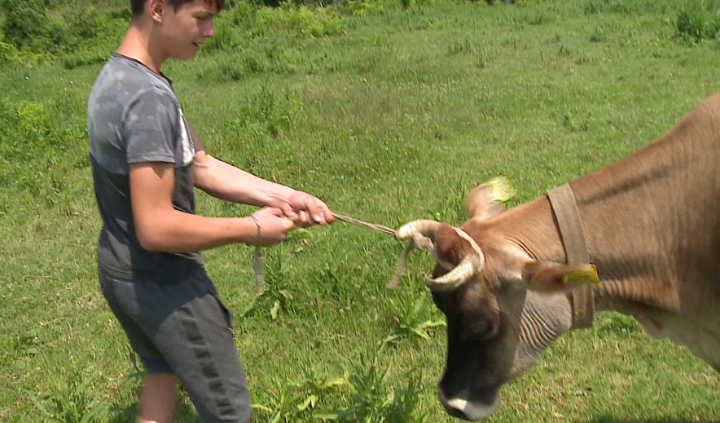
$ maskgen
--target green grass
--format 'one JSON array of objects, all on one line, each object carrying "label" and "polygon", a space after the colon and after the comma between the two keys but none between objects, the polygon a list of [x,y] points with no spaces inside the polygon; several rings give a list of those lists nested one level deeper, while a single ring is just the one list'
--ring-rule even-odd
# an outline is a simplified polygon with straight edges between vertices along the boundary
[{"label": "green grass", "polygon": [[[622,157],[666,131],[696,103],[717,91],[718,41],[684,42],[676,27],[683,0],[623,2],[609,0],[519,1],[512,6],[457,2],[418,5],[402,11],[386,6],[386,13],[344,19],[344,33],[316,38],[298,36],[293,31],[242,35],[240,46],[204,53],[189,63],[171,62],[164,71],[173,79],[185,112],[213,154],[261,176],[317,194],[338,212],[392,227],[422,216],[457,223],[463,220],[462,201],[472,187],[501,173],[513,181],[519,193],[513,205],[532,199],[553,187]],[[100,223],[93,196],[85,136],[85,103],[99,68],[95,51],[82,50],[47,64],[3,66],[0,77],[0,257],[0,422],[38,422],[44,418],[38,403],[57,420],[78,421],[101,407],[102,422],[131,422],[139,383],[124,336],[97,288],[94,255]],[[230,246],[206,252],[207,267],[228,307],[236,315],[237,343],[255,402],[271,411],[256,410],[258,422],[277,417],[305,423],[345,409],[371,416],[407,411],[405,421],[450,422],[434,393],[444,365],[445,329],[431,329],[429,340],[405,335],[375,355],[381,342],[398,331],[398,320],[412,328],[443,319],[435,308],[412,311],[433,261],[415,254],[397,291],[385,289],[403,247],[385,235],[338,223],[331,227],[297,231],[286,244],[264,251],[267,293],[255,300],[250,247]],[[709,366],[672,342],[652,340],[630,319],[604,313],[593,330],[570,333],[554,344],[532,370],[506,387],[493,422],[673,423],[720,421],[720,378]],[[249,207],[224,204],[198,194],[199,213],[221,216],[248,214]],[[178,422],[198,422],[186,396],[182,395]],[[402,399],[383,407],[381,398],[362,402],[378,392]],[[316,405],[298,411],[313,393]],[[322,388],[333,379],[347,382]]]}]

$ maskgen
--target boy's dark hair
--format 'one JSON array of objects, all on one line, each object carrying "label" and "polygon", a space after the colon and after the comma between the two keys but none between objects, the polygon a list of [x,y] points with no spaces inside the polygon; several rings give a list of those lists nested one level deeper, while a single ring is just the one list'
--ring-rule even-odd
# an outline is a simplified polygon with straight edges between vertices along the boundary
[{"label": "boy's dark hair", "polygon": [[[130,0],[131,5],[132,17],[134,18],[141,15],[143,11],[145,3],[149,0]],[[166,0],[176,10],[186,3],[194,2],[196,0]],[[215,5],[218,11],[222,10],[224,7],[225,0],[202,0],[207,3]]]}]

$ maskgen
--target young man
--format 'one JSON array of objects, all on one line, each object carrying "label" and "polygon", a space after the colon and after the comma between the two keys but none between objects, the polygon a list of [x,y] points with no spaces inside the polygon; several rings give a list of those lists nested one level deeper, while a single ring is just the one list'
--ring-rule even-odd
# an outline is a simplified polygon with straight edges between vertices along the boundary
[{"label": "young man", "polygon": [[[148,372],[141,400],[138,422],[170,422],[174,418],[176,379],[182,383],[204,422],[244,422],[250,419],[249,395],[233,339],[229,313],[219,300],[214,286],[206,274],[199,250],[237,242],[265,246],[280,243],[293,225],[326,224],[333,220],[332,214],[323,202],[308,194],[261,179],[210,156],[193,130],[186,122],[170,81],[159,70],[168,58],[191,59],[214,33],[213,21],[225,0],[131,0],[133,18],[124,40],[101,72],[92,90],[88,104],[89,146],[97,201],[104,223],[98,246],[98,272],[103,293]],[[194,214],[193,185],[220,199],[265,207],[251,216],[243,218],[206,218]]]}]

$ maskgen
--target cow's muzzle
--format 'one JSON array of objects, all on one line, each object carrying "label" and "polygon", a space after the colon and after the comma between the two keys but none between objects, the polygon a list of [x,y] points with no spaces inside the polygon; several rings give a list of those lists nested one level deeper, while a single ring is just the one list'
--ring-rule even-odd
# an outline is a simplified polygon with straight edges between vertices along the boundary
[{"label": "cow's muzzle", "polygon": [[438,388],[438,395],[447,412],[454,417],[470,421],[476,421],[481,420],[492,414],[495,410],[497,406],[497,396],[495,396],[490,404],[485,404],[478,402],[473,402],[461,397],[447,398],[442,388]]}]

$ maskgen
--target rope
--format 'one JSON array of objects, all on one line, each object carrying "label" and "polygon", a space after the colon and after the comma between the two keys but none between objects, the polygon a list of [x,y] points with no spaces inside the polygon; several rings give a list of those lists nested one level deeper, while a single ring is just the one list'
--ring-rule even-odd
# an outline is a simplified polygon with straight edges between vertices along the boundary
[{"label": "rope", "polygon": [[[421,236],[412,238],[403,252],[399,261],[396,266],[392,279],[385,287],[392,289],[397,287],[400,278],[404,270],[409,254],[415,249],[424,249],[433,248],[429,239]],[[495,203],[503,203],[507,201],[515,195],[515,190],[510,182],[505,177],[499,176],[483,184],[487,191],[491,201]],[[397,230],[381,225],[363,221],[344,215],[336,213],[332,213],[334,218],[341,221],[392,235],[397,239]],[[262,267],[260,246],[256,248],[253,258],[253,266],[255,274],[255,281],[257,294],[262,295],[265,285],[262,273]]]},{"label": "rope", "polygon": [[262,263],[261,250],[261,246],[256,246],[255,251],[253,257],[253,265],[254,275],[256,294],[261,296],[264,292],[265,286]]},{"label": "rope", "polygon": [[[409,254],[417,247],[414,241],[411,239],[403,252],[400,259],[397,264],[391,280],[386,286],[387,288],[392,289],[396,288],[403,273],[404,273],[405,267]],[[382,225],[366,222],[347,216],[335,213],[332,215],[338,220],[381,232],[390,234],[397,238],[397,231],[391,228]]]},{"label": "rope", "polygon": [[391,281],[385,286],[390,289],[394,289],[398,286],[400,278],[404,272],[406,263],[410,253],[416,248],[415,242],[411,239],[402,254],[397,264]]},{"label": "rope", "polygon": [[[256,294],[261,295],[264,293],[265,285],[262,262],[261,251],[261,246],[256,246],[253,258],[253,266]],[[396,236],[398,231],[382,225],[366,222],[344,215],[336,213],[332,213],[334,218],[341,221]],[[408,255],[414,247],[414,243],[411,241],[406,248],[397,266],[391,282],[386,285],[391,289],[396,287],[400,277],[404,270],[404,266]]]},{"label": "rope", "polygon": [[397,236],[397,231],[391,228],[382,225],[366,222],[343,215],[335,213],[332,215],[338,220],[348,223],[357,225],[363,227],[382,232],[390,234],[394,236]]}]

